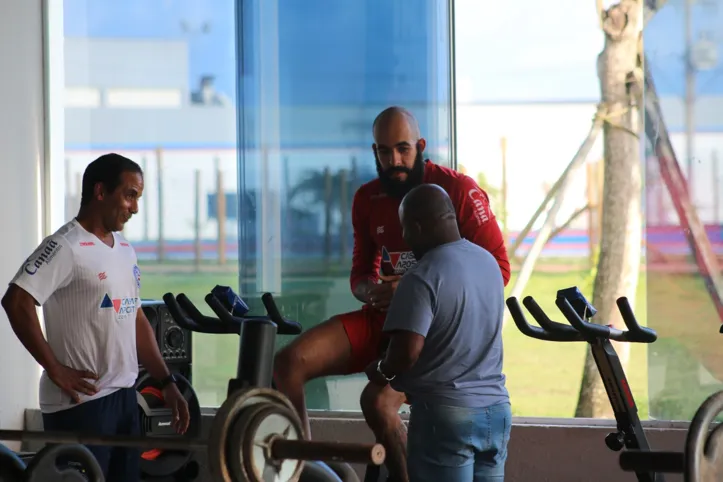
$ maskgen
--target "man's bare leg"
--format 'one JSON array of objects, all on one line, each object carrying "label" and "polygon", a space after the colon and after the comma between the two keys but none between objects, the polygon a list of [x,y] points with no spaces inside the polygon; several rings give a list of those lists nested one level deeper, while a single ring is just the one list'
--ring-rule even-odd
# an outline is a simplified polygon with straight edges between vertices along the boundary
[{"label": "man's bare leg", "polygon": [[309,381],[320,377],[345,374],[351,360],[351,346],[345,329],[341,321],[336,316],[304,332],[276,354],[274,362],[274,381],[277,389],[289,398],[300,416],[307,438],[311,438],[309,421],[305,403],[304,385]]},{"label": "man's bare leg", "polygon": [[390,474],[390,480],[397,482],[409,482],[406,453],[407,441],[407,432],[399,415],[399,411],[405,400],[405,395],[392,389],[389,385],[382,387],[369,383],[362,392],[360,404],[367,423],[375,434],[377,442],[383,444],[386,450],[385,464]]}]

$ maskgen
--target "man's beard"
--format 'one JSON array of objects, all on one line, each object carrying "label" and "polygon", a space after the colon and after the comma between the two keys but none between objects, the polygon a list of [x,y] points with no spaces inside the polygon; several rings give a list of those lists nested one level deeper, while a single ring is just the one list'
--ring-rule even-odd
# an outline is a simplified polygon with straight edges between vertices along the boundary
[{"label": "man's beard", "polygon": [[[412,170],[403,166],[395,166],[390,168],[385,171],[382,169],[381,164],[376,155],[376,165],[377,171],[383,190],[388,196],[401,199],[410,191],[415,187],[423,183],[425,163],[422,151],[417,147],[417,153]],[[406,179],[402,180],[391,177],[395,173],[407,173]]]}]

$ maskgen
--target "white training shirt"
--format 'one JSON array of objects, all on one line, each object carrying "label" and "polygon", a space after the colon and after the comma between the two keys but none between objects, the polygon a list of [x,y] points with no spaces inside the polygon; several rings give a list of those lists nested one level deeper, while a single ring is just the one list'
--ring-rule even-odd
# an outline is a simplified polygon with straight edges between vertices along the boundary
[{"label": "white training shirt", "polygon": [[[134,249],[120,233],[114,233],[114,246],[110,247],[85,229],[74,219],[46,238],[25,262],[11,282],[28,292],[43,309],[47,340],[55,356],[61,364],[77,369],[89,370],[99,376],[96,386],[100,390],[93,397],[78,393],[82,402],[105,396],[122,388],[133,387],[138,375],[138,364],[136,346],[136,310],[140,308],[140,274]],[[41,412],[50,413],[73,407],[70,396],[64,393],[43,373],[40,380],[39,395]]]}]

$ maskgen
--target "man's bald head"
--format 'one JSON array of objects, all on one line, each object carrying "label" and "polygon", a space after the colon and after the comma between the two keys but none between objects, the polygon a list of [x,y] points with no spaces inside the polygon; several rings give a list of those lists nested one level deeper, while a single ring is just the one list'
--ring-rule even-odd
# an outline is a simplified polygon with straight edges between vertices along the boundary
[{"label": "man's bald head", "polygon": [[406,242],[414,252],[418,260],[426,252],[440,245],[460,239],[455,208],[450,198],[444,189],[434,184],[423,184],[414,188],[403,198],[399,211],[400,219],[403,229],[403,235]]},{"label": "man's bald head", "polygon": [[416,221],[422,222],[435,223],[441,220],[456,220],[456,216],[454,207],[447,193],[440,186],[433,184],[422,184],[409,192],[402,201],[401,208],[404,212],[405,216],[409,216]]},{"label": "man's bald head", "polygon": [[422,138],[417,120],[407,109],[397,106],[392,106],[381,112],[376,118],[373,125],[374,143],[372,147],[376,158],[377,170],[383,189],[387,195],[400,199],[414,187],[422,183],[424,175],[424,163],[423,153],[426,147],[426,141]]},{"label": "man's bald head", "polygon": [[381,112],[376,118],[373,124],[373,135],[376,141],[379,130],[387,130],[391,127],[395,127],[398,123],[406,124],[410,134],[415,138],[415,141],[421,138],[421,134],[418,123],[413,114],[403,107],[397,106],[392,106]]}]

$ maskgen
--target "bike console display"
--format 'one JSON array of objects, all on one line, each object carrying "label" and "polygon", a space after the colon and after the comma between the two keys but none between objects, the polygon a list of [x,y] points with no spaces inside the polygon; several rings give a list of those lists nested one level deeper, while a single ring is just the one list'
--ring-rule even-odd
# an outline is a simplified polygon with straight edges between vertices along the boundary
[{"label": "bike console display", "polygon": [[176,365],[186,363],[191,363],[192,359],[192,340],[191,331],[179,326],[171,315],[167,306],[163,301],[149,300],[142,300],[142,308],[154,331],[161,354],[164,360]]}]

